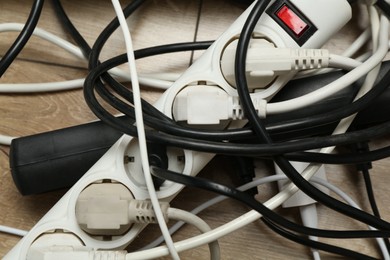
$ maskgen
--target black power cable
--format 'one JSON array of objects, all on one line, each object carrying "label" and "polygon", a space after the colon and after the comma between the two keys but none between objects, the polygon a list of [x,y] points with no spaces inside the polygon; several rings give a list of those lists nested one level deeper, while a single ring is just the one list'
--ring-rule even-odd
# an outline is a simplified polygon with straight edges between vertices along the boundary
[{"label": "black power cable", "polygon": [[309,247],[315,249],[333,253],[339,255],[343,255],[352,259],[371,260],[378,259],[373,257],[365,255],[343,248],[337,247],[327,244],[304,238],[287,231],[278,226],[273,224],[272,222],[267,219],[262,219],[265,224],[272,230],[276,233],[290,240],[295,242]]},{"label": "black power cable", "polygon": [[[300,151],[307,150],[336,145],[343,145],[386,135],[390,132],[390,122],[386,122],[381,124],[360,130],[343,134],[328,136],[305,138],[296,141],[270,144],[238,143],[232,143],[204,141],[199,139],[184,137],[179,138],[180,134],[176,131],[174,136],[161,132],[157,132],[148,131],[147,137],[151,140],[168,145],[194,150],[208,152],[212,152],[222,154],[250,156],[267,156]],[[88,104],[91,110],[101,119],[113,127],[124,133],[131,135],[135,135],[136,131],[135,126],[130,126],[119,121],[112,115],[105,110],[103,106],[99,104],[98,100],[95,96],[94,89],[96,80],[104,73],[108,70],[122,63],[126,59],[126,55],[122,55],[116,59],[111,59],[104,62],[89,73],[85,82],[84,93]],[[136,58],[142,58],[161,51],[160,46],[135,51]],[[225,133],[225,137],[230,133],[236,133],[234,129]],[[193,130],[195,137],[200,137],[201,130],[197,136],[196,134],[197,130]],[[216,136],[224,132],[214,132]],[[206,134],[212,134],[211,131]]]},{"label": "black power cable", "polygon": [[284,155],[289,161],[309,162],[325,164],[357,164],[371,162],[379,160],[384,159],[390,156],[390,145],[385,147],[374,150],[367,151],[358,153],[359,154],[353,153],[349,153],[327,154],[312,152],[303,152],[289,153]]},{"label": "black power cable", "polygon": [[[199,188],[217,193],[239,201],[260,213],[266,220],[274,225],[292,230],[306,235],[310,234],[314,236],[323,236],[341,239],[342,238],[355,238],[364,236],[375,237],[388,236],[390,232],[374,231],[335,231],[315,229],[298,225],[282,217],[266,207],[251,196],[234,188],[229,187],[209,180],[205,180],[200,178],[177,173],[164,169],[153,166],[151,168],[151,173],[155,176],[162,179],[167,180],[186,185],[186,186]],[[316,248],[355,259],[376,259],[353,251],[322,243],[300,238],[300,241],[294,239],[297,243],[312,241]],[[295,238],[299,238],[296,235]],[[308,245],[306,242],[304,245]]]},{"label": "black power cable", "polygon": [[[245,113],[250,123],[260,140],[271,145],[273,142],[260,119],[258,118],[257,113],[254,107],[248,90],[245,72],[247,50],[251,36],[258,21],[270,1],[258,1],[250,13],[241,33],[239,38],[236,55],[235,73],[237,89]],[[365,212],[352,207],[335,199],[324,193],[311,184],[301,176],[283,156],[275,156],[274,159],[276,163],[297,187],[315,200],[325,205],[330,208],[381,230],[390,230],[390,223]]]},{"label": "black power cable", "polygon": [[[89,58],[89,68],[92,69],[96,67],[99,63],[99,57],[102,50],[105,44],[109,38],[115,31],[119,26],[119,20],[115,17],[103,30],[99,35],[95,41],[91,50],[91,52]],[[134,1],[133,1],[123,9],[123,12],[125,16],[126,17],[130,16],[133,12],[139,8],[145,1],[146,0],[136,0]],[[74,30],[76,30],[75,27]]]},{"label": "black power cable", "polygon": [[88,58],[89,54],[91,50],[88,43],[80,33],[75,27],[69,17],[67,16],[65,11],[60,1],[61,0],[52,0],[54,10],[62,25],[63,26],[68,30],[73,39],[77,44],[80,48],[86,58]]},{"label": "black power cable", "polygon": [[[379,209],[377,205],[375,196],[371,180],[370,174],[368,169],[364,169],[361,171],[363,176],[367,194],[371,208],[373,212],[373,213],[376,217],[381,218],[381,215]],[[390,243],[388,238],[385,238],[384,241],[386,247],[388,251],[389,253],[390,251]]]},{"label": "black power cable", "polygon": [[[116,97],[106,88],[104,83],[110,86],[112,90],[131,103],[133,102],[133,96],[132,92],[114,79],[105,71],[99,76],[102,80],[96,80],[94,83],[99,95],[112,106],[121,112],[127,115],[134,115],[134,108]],[[165,53],[194,50],[202,50],[208,48],[212,42],[207,41],[205,42],[193,42],[163,45],[163,48],[153,47],[144,49],[139,52],[134,52],[138,59],[138,55],[144,52],[148,53],[148,57],[155,55],[160,54],[162,49]],[[168,129],[177,127],[176,123],[171,119],[147,102],[143,101],[143,111],[145,115],[145,123],[157,124],[161,122],[159,126]],[[98,66],[98,61],[93,61],[90,58],[90,66]],[[191,129],[187,129],[192,132],[189,135],[196,133]],[[93,51],[95,55],[99,52]],[[159,51],[154,54],[153,51]],[[167,123],[168,123],[171,128],[168,127]]]},{"label": "black power cable", "polygon": [[2,76],[11,64],[22,50],[30,38],[34,31],[39,20],[42,9],[43,8],[44,0],[35,0],[32,7],[28,18],[22,30],[14,42],[8,50],[0,60],[0,77]]},{"label": "black power cable", "polygon": [[[109,37],[119,26],[119,22],[117,18],[114,18],[98,37],[92,49],[87,42],[80,33],[74,25],[66,13],[60,1],[61,0],[52,0],[57,15],[62,22],[63,26],[65,27],[72,37],[82,50],[86,58],[92,60],[96,57],[94,64],[91,68],[99,64],[98,57],[100,53],[101,49],[106,41]],[[114,80],[108,73],[104,73],[102,77],[109,85],[113,86],[119,92],[121,96],[132,101],[132,92],[125,88],[118,88],[119,83]],[[140,7],[146,0],[135,0],[126,6],[123,11],[126,17],[130,15]],[[143,107],[145,111],[151,111],[155,113],[156,109],[148,103],[142,100]],[[107,101],[106,95],[103,94],[110,94],[107,92],[103,92],[103,87],[98,82],[100,93]],[[113,102],[117,101],[118,103],[119,99],[113,98]],[[134,116],[130,116],[130,118],[134,118]],[[125,112],[126,115],[130,115],[129,114]]]},{"label": "black power cable", "polygon": [[[356,170],[362,173],[365,186],[368,199],[373,213],[376,217],[381,218],[381,215],[376,201],[375,194],[373,188],[369,170],[373,167],[371,161],[367,161],[369,162],[360,162],[356,164]],[[353,144],[353,149],[356,150],[356,154],[360,154],[360,153],[369,151],[370,150],[369,146],[367,142],[361,142],[354,145]],[[388,252],[390,252],[390,244],[389,239],[384,239],[384,242]]]},{"label": "black power cable", "polygon": [[377,0],[374,4],[388,17],[386,18],[390,18],[390,4],[384,0]]},{"label": "black power cable", "polygon": [[[89,57],[89,69],[91,70],[100,64],[99,58],[101,50],[106,42],[112,34],[119,26],[119,22],[117,18],[114,18],[104,29],[99,35],[92,48],[88,44],[71,21],[67,15],[59,0],[52,0],[56,9],[56,12],[65,27],[82,49],[86,57]],[[98,91],[100,96],[109,103],[129,117],[134,119],[134,109],[132,108],[126,111],[129,106],[108,91],[107,91],[102,82],[96,81]],[[107,73],[103,73],[101,77],[113,90],[126,100],[133,103],[133,96],[131,91],[124,87]],[[147,115],[152,115],[165,121],[164,124],[173,122],[171,120],[147,102],[143,100],[142,101],[143,112]],[[123,9],[125,17],[129,16],[141,6],[146,0],[134,0]],[[194,50],[207,48],[212,42],[197,42],[187,45],[184,50]],[[167,53],[178,51],[179,45],[174,44],[170,45],[166,45],[164,48]],[[147,116],[145,121],[148,121]],[[192,45],[194,48],[190,49]]]}]

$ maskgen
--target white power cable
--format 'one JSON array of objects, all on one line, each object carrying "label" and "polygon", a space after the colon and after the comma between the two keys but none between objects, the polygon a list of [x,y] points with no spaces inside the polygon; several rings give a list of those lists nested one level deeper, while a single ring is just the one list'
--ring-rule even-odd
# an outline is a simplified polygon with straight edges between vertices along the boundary
[{"label": "white power cable", "polygon": [[122,10],[119,0],[111,0],[120,25],[125,40],[127,52],[129,68],[132,81],[132,88],[133,92],[136,122],[139,144],[141,162],[146,184],[156,217],[162,233],[164,237],[171,256],[175,260],[180,258],[175,248],[161,209],[155,189],[150,171],[150,167],[148,157],[146,139],[143,119],[141,99],[140,90],[132,42],[131,36],[126,19]]},{"label": "white power cable", "polygon": [[[360,49],[366,44],[369,39],[371,35],[371,31],[370,28],[366,28],[349,46],[341,55],[338,56],[350,57],[354,56],[357,52]],[[328,68],[326,69],[314,70],[310,70],[302,71],[298,72],[296,76],[293,77],[296,79],[303,78],[326,73],[334,70],[335,69]],[[370,55],[357,57],[355,60],[361,62],[367,59],[371,54],[371,53],[368,54]]]},{"label": "white power cable", "polygon": [[[0,84],[0,93],[20,93],[43,92],[47,92],[73,89],[82,87],[85,79],[77,79],[73,80],[56,82],[11,84],[13,83]],[[85,61],[85,57],[79,47],[49,32],[37,27],[34,31],[33,35],[58,46],[83,61]],[[152,74],[152,73],[145,76],[140,75],[139,80],[141,84],[152,87],[165,90],[171,86],[173,81],[169,79],[176,79],[177,74],[168,73],[166,76],[164,73]],[[16,32],[20,32],[23,28],[25,24],[15,23],[4,23],[0,25],[0,33],[13,31]],[[131,77],[125,72],[118,68],[114,68],[108,71],[110,74],[122,81],[131,81]]]},{"label": "white power cable", "polygon": [[295,79],[303,78],[315,75],[323,74],[329,72],[330,72],[336,69],[351,70],[361,65],[363,63],[357,59],[353,59],[346,56],[334,54],[329,54],[329,61],[328,68],[313,69],[305,70],[298,71],[294,78]]},{"label": "white power cable", "polygon": [[77,89],[82,87],[84,83],[84,79],[73,79],[75,80],[61,81],[55,82],[33,83],[4,83],[0,84],[0,93],[29,93],[50,92],[63,91],[68,90]]},{"label": "white power cable", "polygon": [[[76,79],[72,80],[55,82],[33,83],[6,83],[0,84],[0,93],[29,93],[50,92],[54,92],[82,88],[84,83],[84,78]],[[169,88],[172,84],[172,82],[157,79],[149,78],[143,78],[142,83],[143,85],[165,90]],[[128,81],[125,79],[121,78],[121,82],[122,80]]]},{"label": "white power cable", "polygon": [[[303,226],[311,228],[318,228],[318,222],[317,205],[314,203],[310,203],[312,204],[298,206]],[[310,249],[312,253],[313,259],[314,260],[321,260],[320,253],[318,249],[314,248],[311,247]],[[317,241],[318,243],[318,236],[308,235],[308,238],[313,241]]]},{"label": "white power cable", "polygon": [[[129,253],[127,259],[142,259],[150,259],[165,256],[158,253],[162,253],[162,247],[154,248],[163,242],[163,238],[159,238],[144,247],[139,251],[133,253]],[[327,188],[332,191],[350,205],[358,209],[362,209],[358,205],[353,199],[340,189],[336,186],[320,178],[314,177],[310,179],[310,182],[318,184]],[[273,182],[288,180],[287,176],[281,175],[273,175],[258,179],[246,184],[241,186],[238,188],[241,192],[258,186]],[[216,204],[221,202],[228,198],[225,196],[217,196],[202,204],[197,207],[190,212],[194,214],[198,214],[204,210]],[[378,244],[380,248],[385,260],[390,260],[390,258],[386,246],[385,246],[383,238],[376,238]],[[169,230],[173,234],[185,224],[182,222],[178,222]],[[376,230],[375,228],[369,227],[372,230]],[[147,252],[148,256],[149,257],[145,257]]]},{"label": "white power cable", "polygon": [[[168,208],[168,210],[167,214],[169,219],[180,221],[192,225],[198,229],[203,233],[207,232],[211,230],[210,226],[202,219],[195,214],[191,212],[185,211],[180,209],[172,208]],[[220,249],[218,241],[214,241],[210,243],[209,242],[210,255],[210,259],[212,260],[216,260],[220,259]]]},{"label": "white power cable", "polygon": [[[377,77],[380,71],[381,63],[380,61],[367,75],[362,85],[354,99],[354,101],[360,98],[370,90],[374,85]],[[369,7],[369,11],[372,28],[373,47],[375,52],[375,49],[379,48],[378,45],[379,44],[377,39],[380,37],[379,33],[380,29],[379,19],[377,11],[374,6]],[[355,114],[341,120],[333,132],[333,134],[340,134],[346,132],[356,116]],[[333,147],[329,147],[322,149],[322,152],[330,153],[333,149]],[[387,38],[389,37],[387,33]]]},{"label": "white power cable", "polygon": [[[43,39],[56,45],[70,53],[75,56],[81,59],[85,60],[85,58],[80,48],[73,44],[57,36],[38,27],[37,26],[34,30],[33,35]],[[7,32],[19,32],[23,29],[24,25],[25,24],[17,23],[3,23],[1,24],[0,25],[0,33]]]},{"label": "white power cable", "polygon": [[346,87],[350,85],[364,75],[365,75],[380,63],[388,52],[388,22],[387,18],[383,17],[381,19],[381,30],[379,34],[379,43],[378,50],[368,59],[361,65],[349,72],[343,76],[324,87],[303,96],[286,101],[280,102],[271,103],[267,105],[267,114],[274,114],[286,112],[296,109],[305,107],[320,101],[336,93]]},{"label": "white power cable", "polygon": [[7,226],[0,225],[0,231],[1,233],[5,233],[14,235],[23,237],[24,236],[29,232],[24,230],[23,230],[15,228],[14,228]]},{"label": "white power cable", "polygon": [[368,27],[355,39],[353,43],[351,43],[349,47],[341,54],[342,56],[351,57],[355,55],[368,41],[370,39],[371,33],[371,29]]},{"label": "white power cable", "polygon": [[363,63],[361,62],[351,58],[339,55],[334,54],[330,54],[329,67],[332,67],[347,70],[351,70],[361,65]]},{"label": "white power cable", "polygon": [[5,145],[9,146],[10,145],[12,141],[15,137],[8,136],[4,135],[0,135],[0,145]]}]

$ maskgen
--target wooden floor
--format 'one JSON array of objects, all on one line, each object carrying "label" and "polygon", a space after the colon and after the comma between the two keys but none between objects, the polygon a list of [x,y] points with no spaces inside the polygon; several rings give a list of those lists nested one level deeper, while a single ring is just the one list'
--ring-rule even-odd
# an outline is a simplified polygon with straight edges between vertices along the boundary
[{"label": "wooden floor", "polygon": [[[136,48],[176,42],[215,39],[244,10],[243,6],[231,0],[219,0],[207,1],[151,0],[132,16],[130,23]],[[96,119],[85,104],[81,89],[54,93],[24,94],[0,94],[0,134],[15,136],[24,136],[83,123]],[[20,83],[62,81],[86,77],[86,63],[65,52],[61,49],[40,39],[33,37],[21,54],[1,79],[0,83]],[[221,239],[222,259],[311,259],[310,250],[275,235],[259,221]],[[52,207],[65,191],[24,197],[19,194],[13,183],[10,173],[8,158],[9,148],[0,145],[0,224],[28,230]],[[64,0],[63,4],[75,25],[91,45],[99,33],[112,18],[114,14],[110,1],[96,0],[77,1],[71,0]],[[369,210],[362,179],[352,166],[326,166],[329,180],[352,196],[365,210]],[[138,63],[140,72],[162,72],[184,70],[191,62],[192,53],[181,53],[146,59]],[[379,207],[385,219],[390,220],[390,208],[387,200],[390,190],[389,159],[374,163],[372,176]],[[248,211],[247,207],[232,201],[226,201],[205,211],[201,215],[212,227],[216,227]],[[23,23],[28,15],[32,1],[0,1],[0,23],[13,22]],[[321,228],[348,229],[366,228],[360,224],[319,205],[319,222]],[[208,177],[230,183],[236,180],[230,166],[223,157],[218,157],[200,173]],[[209,193],[191,189],[185,189],[172,204],[183,209],[190,209],[214,196]],[[46,1],[39,27],[66,39],[71,40],[56,18],[50,1]],[[347,247],[357,251],[379,257],[377,247],[374,240],[337,240],[322,239],[324,241]],[[117,32],[109,41],[102,55],[102,60],[125,51],[121,34]],[[346,47],[349,39],[356,34],[356,30],[347,29],[342,31],[329,46],[337,52]],[[11,235],[0,234],[0,256],[4,256],[20,239]],[[208,255],[207,245],[181,254],[184,259],[207,259]],[[158,235],[157,228],[148,228],[130,248],[135,249]],[[0,33],[0,55],[4,54],[18,33]],[[176,241],[197,233],[192,227],[185,227],[173,236]],[[163,92],[147,89],[143,93],[144,98],[152,102]],[[275,185],[262,187],[262,199],[269,197],[275,190]],[[282,210],[288,216],[297,221],[297,210]],[[271,173],[270,165],[264,165],[262,171],[265,175]],[[323,253],[323,259],[335,259],[333,256]],[[384,139],[377,144],[388,142]],[[195,53],[195,59],[201,53]]]}]

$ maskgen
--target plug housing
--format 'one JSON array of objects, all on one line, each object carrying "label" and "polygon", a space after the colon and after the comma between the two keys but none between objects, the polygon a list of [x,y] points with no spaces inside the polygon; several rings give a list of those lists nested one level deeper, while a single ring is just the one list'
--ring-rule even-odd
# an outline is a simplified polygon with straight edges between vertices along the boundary
[{"label": "plug housing", "polygon": [[[103,182],[101,183],[94,183],[90,185],[85,189],[80,194],[76,204],[76,216],[78,223],[83,230],[89,234],[96,236],[117,236],[122,235],[131,228],[132,225],[136,223],[146,224],[151,223],[157,223],[152,204],[149,200],[135,200],[129,190],[121,183]],[[162,210],[165,221],[168,221],[167,211],[169,207],[169,203],[160,201],[160,206]]]},{"label": "plug housing", "polygon": [[83,230],[91,235],[102,236],[106,235],[107,236],[121,235],[128,231],[132,224],[129,220],[127,211],[129,202],[134,199],[129,190],[123,185],[119,183],[103,183],[94,183],[90,185],[80,193],[76,205],[76,216],[78,223]]},{"label": "plug housing", "polygon": [[[238,96],[230,96],[222,89],[217,86],[211,86],[205,85],[203,86],[197,85],[195,86],[188,86],[181,91],[176,97],[172,109],[173,116],[176,121],[184,121],[191,125],[221,125],[228,120],[240,120],[245,118]],[[264,118],[265,116],[266,107],[267,101],[259,97],[252,97],[252,101],[260,117]]]},{"label": "plug housing", "polygon": [[176,121],[187,121],[188,124],[195,125],[218,125],[221,121],[229,119],[228,110],[228,103],[229,95],[222,89],[216,86],[200,85],[196,85],[194,86],[188,86],[185,88],[176,96],[173,107],[173,116]]},{"label": "plug housing", "polygon": [[[147,224],[152,223],[158,223],[153,208],[151,201],[139,200],[132,200],[129,204],[129,219],[131,223],[143,223]],[[165,222],[168,222],[168,214],[167,214],[169,206],[170,206],[168,202],[164,202],[160,201],[159,203],[162,211]]]},{"label": "plug housing", "polygon": [[[320,49],[305,49],[279,48],[270,41],[264,38],[253,38],[250,43],[247,55],[246,66],[246,76],[249,90],[260,89],[264,89],[271,85],[278,77],[295,71],[313,69],[318,69],[326,67],[329,65],[329,59],[330,55],[328,50]],[[221,58],[221,71],[227,81],[231,86],[236,87],[235,78],[235,58],[238,40],[234,40],[226,47]]]}]

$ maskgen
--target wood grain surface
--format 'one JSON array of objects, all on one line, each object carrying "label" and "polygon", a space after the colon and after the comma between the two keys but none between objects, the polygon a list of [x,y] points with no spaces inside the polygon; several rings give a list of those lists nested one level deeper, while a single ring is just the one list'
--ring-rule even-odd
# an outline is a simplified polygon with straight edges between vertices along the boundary
[{"label": "wood grain surface", "polygon": [[[136,48],[140,48],[162,44],[198,40],[211,40],[218,37],[244,9],[243,5],[231,0],[214,0],[210,1],[196,0],[185,1],[175,0],[150,0],[129,19]],[[96,119],[85,103],[81,89],[54,93],[24,94],[0,94],[0,134],[14,136],[24,136],[88,122]],[[86,63],[65,52],[61,49],[34,36],[0,81],[0,83],[19,83],[60,81],[86,77]],[[262,222],[258,221],[220,240],[222,259],[311,259],[311,254],[309,249],[286,240],[272,233]],[[0,224],[28,230],[55,204],[66,191],[59,191],[46,194],[22,197],[18,192],[11,178],[8,159],[9,147],[0,146]],[[73,0],[64,0],[63,4],[70,17],[83,36],[92,44],[106,24],[115,16],[110,1],[96,0],[77,1]],[[365,210],[370,211],[364,189],[362,178],[355,170],[353,166],[326,166],[329,181],[341,188],[354,198]],[[194,53],[181,53],[150,58],[137,62],[141,73],[156,72],[183,71],[201,52]],[[380,210],[384,219],[390,221],[390,209],[387,200],[390,189],[389,160],[383,160],[375,163],[371,173]],[[248,208],[234,201],[228,200],[199,214],[212,227],[216,227],[233,219],[248,211]],[[202,176],[233,185],[238,181],[228,159],[218,155],[201,173]],[[13,22],[23,23],[26,19],[33,1],[20,0],[18,1],[0,1],[0,23]],[[366,228],[362,224],[318,205],[320,228],[345,229]],[[187,188],[172,202],[173,206],[188,210],[215,196],[208,192]],[[50,1],[46,1],[39,27],[70,41],[70,37],[62,28],[55,15]],[[375,241],[362,239],[344,240],[320,239],[380,258]],[[335,51],[340,53],[359,32],[351,26],[343,30],[326,46]],[[107,43],[102,54],[102,60],[124,52],[124,43],[120,33],[116,32]],[[128,249],[135,250],[159,235],[158,228],[152,226],[147,228]],[[19,240],[18,237],[0,233],[0,256],[4,256]],[[207,259],[209,255],[207,245],[180,254],[183,259]],[[18,33],[0,33],[0,55],[3,55]],[[198,233],[193,227],[186,226],[173,236],[175,242]],[[263,201],[276,192],[276,185],[265,185],[261,190],[259,198]],[[161,95],[161,91],[146,89],[142,96],[152,103]],[[300,222],[297,209],[279,209],[283,214],[296,221]],[[266,163],[260,168],[264,176],[272,173],[272,167]],[[388,139],[382,139],[373,145],[380,146],[388,143]],[[336,259],[333,255],[322,253],[322,259]]]}]

